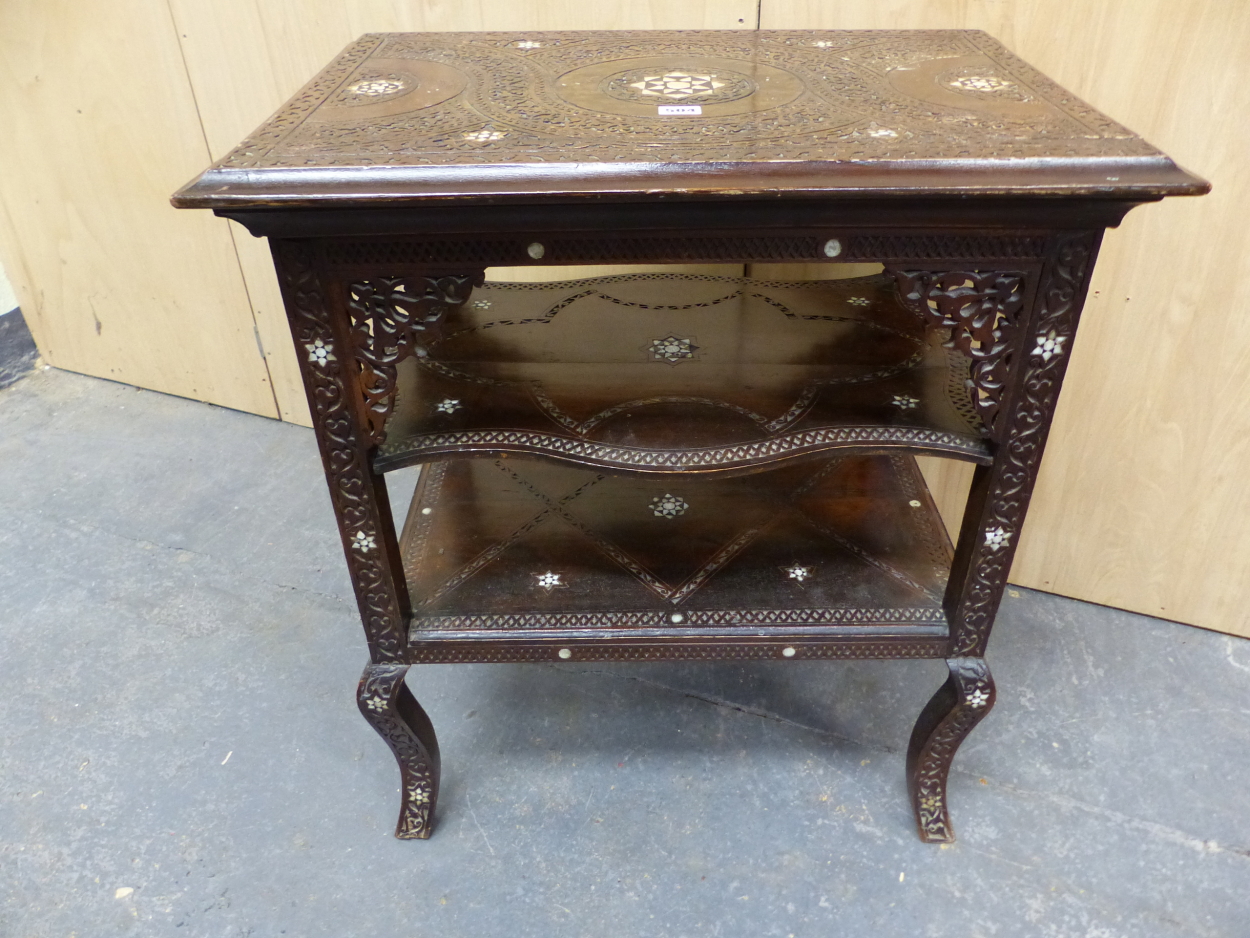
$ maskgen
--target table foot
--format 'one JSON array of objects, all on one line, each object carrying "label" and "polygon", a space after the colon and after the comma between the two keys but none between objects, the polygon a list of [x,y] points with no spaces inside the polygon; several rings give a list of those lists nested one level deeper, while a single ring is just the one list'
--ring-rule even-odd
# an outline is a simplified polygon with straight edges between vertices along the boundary
[{"label": "table foot", "polygon": [[947,658],[950,675],[923,710],[913,730],[907,756],[907,773],[909,792],[922,841],[933,843],[953,842],[955,838],[948,810],[946,792],[948,772],[957,749],[971,731],[991,709],[995,700],[995,687],[989,670],[983,658]]},{"label": "table foot", "polygon": [[356,694],[360,711],[391,749],[401,769],[402,803],[395,836],[400,839],[425,839],[430,836],[439,783],[439,751],[434,729],[426,713],[407,688],[404,680],[409,665],[380,664],[366,666]]}]

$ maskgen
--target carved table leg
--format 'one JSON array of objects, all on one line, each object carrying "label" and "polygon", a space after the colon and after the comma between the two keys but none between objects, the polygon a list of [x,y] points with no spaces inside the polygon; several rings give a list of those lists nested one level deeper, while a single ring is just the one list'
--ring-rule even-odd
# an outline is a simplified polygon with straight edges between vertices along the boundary
[{"label": "carved table leg", "polygon": [[463,304],[482,279],[481,272],[362,280],[349,284],[326,275],[316,248],[307,242],[274,240],[271,245],[341,537],[373,661],[404,661],[411,607],[383,476],[372,468],[377,448],[385,439],[385,426],[395,401],[396,365],[409,355],[425,355],[424,343],[437,333],[448,310]]},{"label": "carved table leg", "polygon": [[440,761],[437,741],[431,722],[423,709],[407,688],[404,680],[409,665],[371,665],[366,667],[358,686],[357,697],[360,711],[393,751],[401,771],[402,803],[395,836],[401,839],[425,839],[430,837],[439,784]]},{"label": "carved table leg", "polygon": [[995,686],[983,658],[953,658],[946,661],[951,675],[923,710],[914,728],[907,755],[907,775],[909,792],[922,842],[951,842],[955,839],[947,805],[946,788],[949,769],[956,751],[966,737],[991,709],[995,700]]},{"label": "carved table leg", "polygon": [[1058,237],[1045,264],[1030,315],[1021,324],[1018,350],[1005,376],[991,435],[995,448],[993,465],[978,467],[970,490],[944,603],[952,633],[950,656],[982,656],[1007,580],[1037,475],[1100,240],[1100,232],[1085,232]]},{"label": "carved table leg", "polygon": [[1052,238],[1035,289],[1028,288],[1029,277],[1024,271],[894,271],[901,301],[919,315],[952,332],[949,344],[973,360],[969,382],[972,398],[994,450],[993,465],[976,468],[952,565],[944,605],[951,631],[950,656],[982,656],[1006,583],[1029,503],[1101,237],[1100,231],[1065,232]]}]

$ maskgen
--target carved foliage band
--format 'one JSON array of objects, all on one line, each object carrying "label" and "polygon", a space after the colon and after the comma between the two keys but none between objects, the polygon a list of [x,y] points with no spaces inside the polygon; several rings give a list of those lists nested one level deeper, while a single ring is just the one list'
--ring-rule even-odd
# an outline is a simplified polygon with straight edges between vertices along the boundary
[{"label": "carved foliage band", "polygon": [[346,546],[347,562],[374,659],[398,660],[407,641],[398,596],[381,556],[379,512],[366,467],[365,450],[357,432],[353,410],[349,405],[347,376],[343,368],[344,357],[339,351],[324,293],[311,250],[298,242],[280,242],[273,245],[288,316],[297,348],[308,352],[300,357],[316,432],[327,470],[328,484]]},{"label": "carved foliage band", "polygon": [[953,698],[953,706],[937,723],[918,749],[911,779],[913,801],[922,838],[928,842],[950,842],[954,840],[946,797],[947,778],[955,753],[964,739],[992,708],[995,698],[995,687],[988,668],[982,658],[964,658],[947,660],[950,676],[945,687],[938,693],[930,707],[943,705],[945,701]]},{"label": "carved foliage band", "polygon": [[943,272],[895,270],[894,274],[901,299],[913,311],[951,332],[946,347],[956,349],[972,360],[970,375],[972,401],[990,436],[995,438],[1002,396],[1012,364],[1010,355],[1024,302],[1026,275],[1020,272],[947,271]]},{"label": "carved foliage band", "polygon": [[987,638],[1004,589],[1067,364],[1067,353],[1077,326],[1085,286],[1099,235],[1088,232],[1061,238],[1044,272],[1030,335],[1021,346],[1024,371],[1010,405],[992,475],[986,506],[972,548],[971,575],[952,617],[953,639],[952,654],[976,653]]},{"label": "carved foliage band", "polygon": [[369,443],[379,445],[385,440],[385,425],[394,406],[396,365],[411,354],[423,357],[449,310],[467,301],[474,287],[483,283],[482,273],[438,276],[379,277],[352,283],[348,291],[354,353],[360,376],[360,387],[365,399],[369,425]]}]

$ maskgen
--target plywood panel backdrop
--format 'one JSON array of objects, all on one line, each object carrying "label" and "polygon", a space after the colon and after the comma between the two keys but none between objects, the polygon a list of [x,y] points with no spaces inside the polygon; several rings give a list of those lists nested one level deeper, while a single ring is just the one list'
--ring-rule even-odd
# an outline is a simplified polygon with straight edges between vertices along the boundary
[{"label": "plywood panel backdrop", "polygon": [[259,349],[229,230],[205,213],[172,212],[168,205],[168,193],[204,166],[208,152],[165,0],[5,0],[0,6],[0,225],[4,264],[44,358],[52,365],[271,416],[276,415],[273,393]]},{"label": "plywood panel backdrop", "polygon": [[[221,220],[167,208],[167,194],[248,133],[345,44],[362,32],[387,30],[725,28],[837,28],[981,28],[1215,183],[1213,196],[1138,209],[1107,240],[1013,578],[1018,583],[1250,636],[1238,588],[1250,558],[1248,426],[1242,403],[1250,387],[1250,304],[1236,290],[1250,266],[1250,239],[1239,220],[1250,214],[1250,122],[1250,3],[1227,0],[762,0],[579,3],[574,0],[483,0],[452,3],[354,0],[8,0],[0,8],[0,110],[8,136],[0,152],[0,249],[44,354],[55,365],[307,424],[308,416],[265,245]],[[965,466],[927,459],[924,466],[948,520],[956,520],[966,481]]]}]

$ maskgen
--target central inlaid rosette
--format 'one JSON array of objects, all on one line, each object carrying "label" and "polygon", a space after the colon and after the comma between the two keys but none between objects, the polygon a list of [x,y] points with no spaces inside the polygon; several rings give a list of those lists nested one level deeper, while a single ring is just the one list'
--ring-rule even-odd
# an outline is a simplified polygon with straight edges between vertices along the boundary
[{"label": "central inlaid rosette", "polygon": [[672,68],[672,69],[653,68],[638,68],[612,75],[605,79],[600,87],[602,92],[616,99],[635,102],[662,104],[679,104],[688,103],[709,104],[730,102],[749,96],[758,89],[749,77],[733,71]]},{"label": "central inlaid rosette", "polygon": [[[553,90],[562,101],[588,111],[630,117],[658,118],[657,107],[698,105],[701,116],[729,120],[715,133],[732,137],[748,121],[753,128],[759,113],[787,106],[803,95],[804,83],[798,75],[758,60],[673,52],[669,54],[612,59],[579,66],[566,71],[554,82]],[[635,142],[649,137],[651,144],[698,129],[678,120],[643,124],[632,120],[626,125],[616,125],[619,133]],[[820,113],[812,112],[812,120],[822,117],[832,122],[835,110],[822,103]],[[541,132],[551,133],[551,125],[546,123]],[[595,128],[604,126],[602,121],[595,121]],[[838,119],[850,118],[838,111]],[[560,120],[569,121],[568,116],[561,113]]]}]

